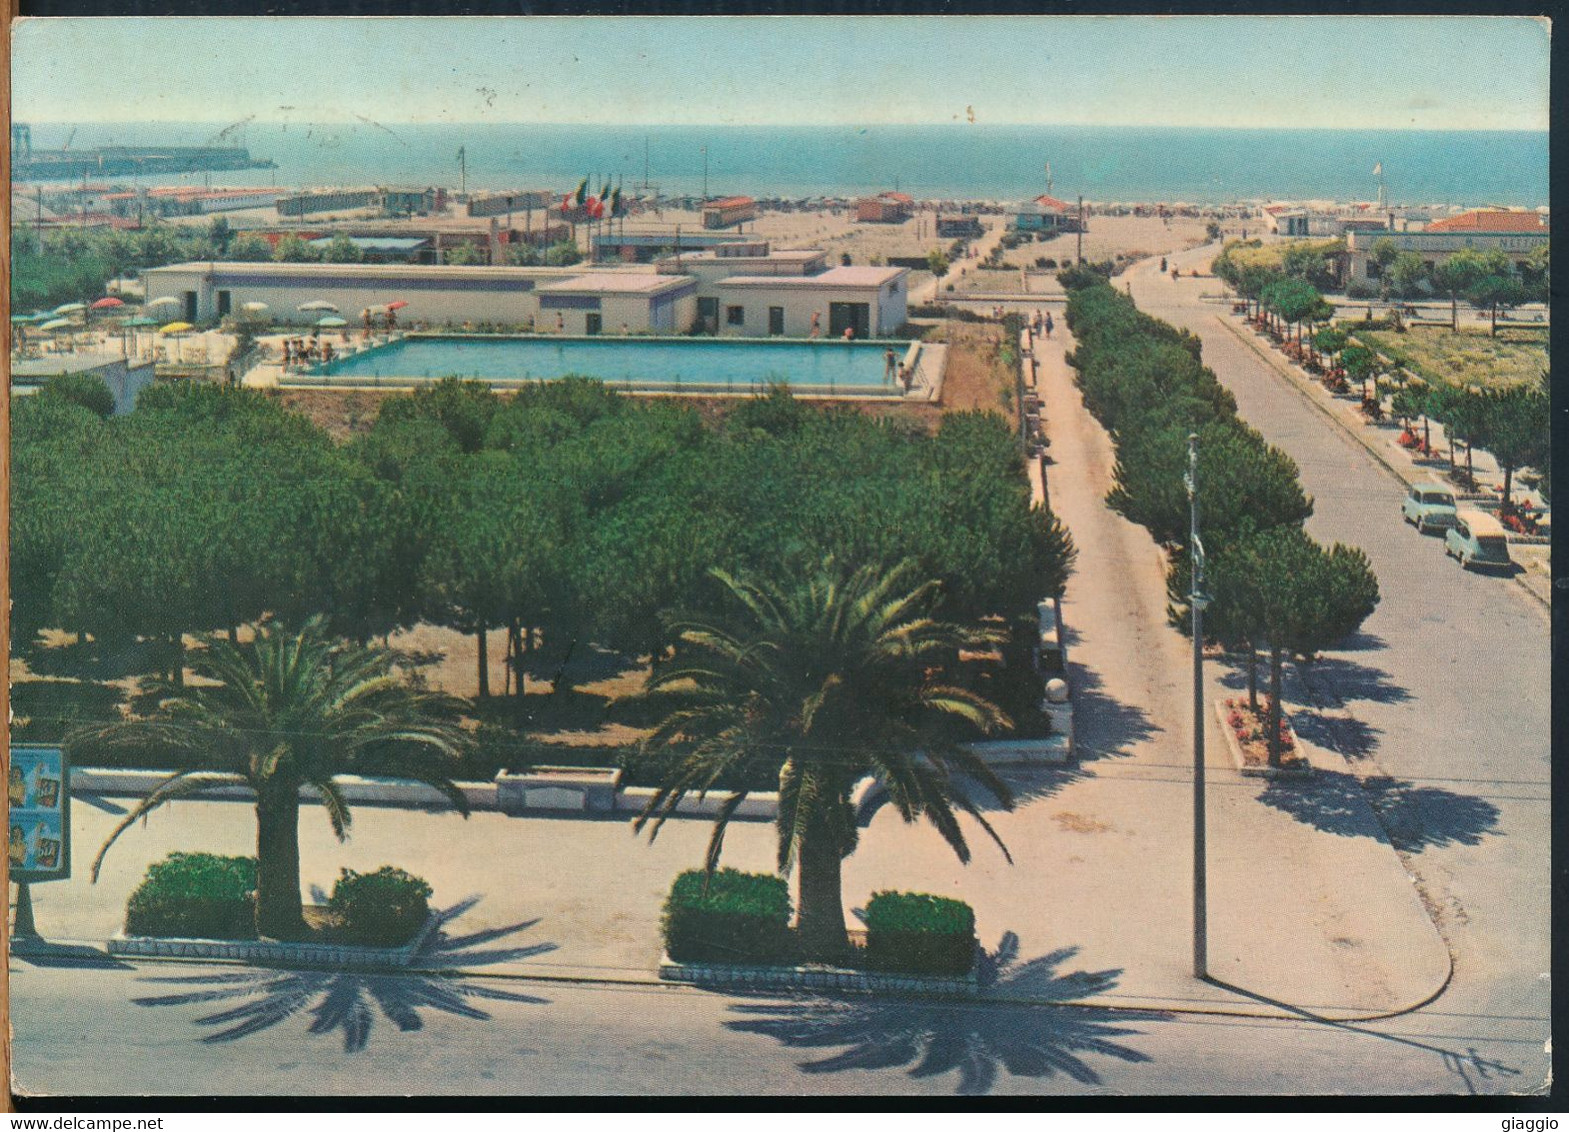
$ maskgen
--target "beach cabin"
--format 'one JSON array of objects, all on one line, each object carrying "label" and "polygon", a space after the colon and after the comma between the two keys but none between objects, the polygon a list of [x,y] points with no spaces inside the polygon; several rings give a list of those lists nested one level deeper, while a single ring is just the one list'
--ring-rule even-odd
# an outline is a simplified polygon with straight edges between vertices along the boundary
[{"label": "beach cabin", "polygon": [[708,229],[719,229],[731,227],[751,220],[755,220],[758,214],[757,205],[753,198],[742,196],[734,196],[711,201],[705,204],[702,210],[703,228]]},{"label": "beach cabin", "polygon": [[1012,206],[1007,213],[1007,226],[1010,232],[1052,235],[1077,230],[1077,214],[1072,206],[1055,198],[1045,195]]},{"label": "beach cabin", "polygon": [[906,194],[895,192],[885,192],[878,195],[861,199],[856,203],[856,221],[863,223],[903,223],[912,216],[914,205],[913,198]]}]

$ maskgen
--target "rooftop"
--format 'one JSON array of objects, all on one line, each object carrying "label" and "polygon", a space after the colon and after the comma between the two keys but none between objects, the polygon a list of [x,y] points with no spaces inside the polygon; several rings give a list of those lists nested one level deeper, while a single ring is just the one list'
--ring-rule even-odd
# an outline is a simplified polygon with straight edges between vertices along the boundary
[{"label": "rooftop", "polygon": [[732,196],[707,202],[704,208],[713,208],[736,207],[755,204],[754,198],[743,196]]},{"label": "rooftop", "polygon": [[1535,212],[1520,210],[1485,210],[1479,209],[1466,212],[1449,218],[1432,222],[1428,226],[1427,231],[1459,231],[1520,232],[1533,233],[1546,231],[1539,215]]},{"label": "rooftop", "polygon": [[720,281],[720,286],[747,285],[781,287],[849,287],[865,289],[879,287],[908,273],[908,269],[900,267],[840,266],[816,275],[798,276],[734,276]]},{"label": "rooftop", "polygon": [[656,294],[666,290],[689,286],[691,281],[683,277],[623,271],[579,275],[538,287],[541,293],[587,292],[597,294]]},{"label": "rooftop", "polygon": [[282,263],[267,261],[196,261],[145,269],[142,275],[155,277],[161,273],[209,273],[216,276],[242,274],[251,276],[272,275],[281,278],[341,277],[347,275],[394,280],[412,280],[436,278],[463,278],[481,280],[537,279],[560,279],[584,274],[581,268],[391,264]]},{"label": "rooftop", "polygon": [[[429,244],[428,238],[414,237],[379,237],[347,236],[348,240],[357,247],[367,251],[405,252],[421,249]],[[316,238],[308,241],[309,245],[315,247],[327,247],[331,245],[336,236]]]},{"label": "rooftop", "polygon": [[11,368],[12,379],[26,379],[26,383],[38,382],[63,373],[79,373],[95,370],[114,363],[127,363],[124,355],[116,351],[89,351],[60,355],[51,355],[35,358],[13,358]]}]

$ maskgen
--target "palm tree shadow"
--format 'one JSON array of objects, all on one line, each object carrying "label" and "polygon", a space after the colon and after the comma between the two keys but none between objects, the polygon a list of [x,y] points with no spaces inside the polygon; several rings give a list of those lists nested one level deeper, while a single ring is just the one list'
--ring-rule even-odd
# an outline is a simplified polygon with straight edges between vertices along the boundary
[{"label": "palm tree shadow", "polygon": [[450,935],[447,926],[474,907],[481,898],[473,896],[438,914],[438,924],[416,954],[408,970],[395,972],[253,969],[196,975],[147,977],[140,982],[196,988],[132,999],[139,1006],[179,1006],[197,1004],[224,1004],[223,1008],[194,1019],[196,1026],[216,1028],[200,1040],[207,1044],[230,1042],[261,1032],[301,1014],[309,1014],[308,1034],[341,1033],[346,1054],[365,1050],[378,1014],[405,1034],[423,1030],[422,1009],[487,1022],[492,1016],[474,1002],[487,1000],[544,1005],[549,1000],[455,978],[452,971],[526,959],[557,949],[553,943],[487,948],[480,946],[513,936],[536,926],[538,919],[460,935]]},{"label": "palm tree shadow", "polygon": [[[1316,770],[1310,779],[1290,781],[1271,780],[1258,799],[1323,832],[1344,836],[1376,836],[1379,826],[1397,850],[1408,852],[1457,844],[1472,846],[1480,844],[1486,835],[1502,836],[1496,825],[1501,814],[1497,806],[1483,798],[1387,776],[1370,777],[1365,780],[1347,772]],[[1378,820],[1376,826],[1368,822],[1365,804],[1370,803]],[[1366,793],[1365,802],[1356,795]]]},{"label": "palm tree shadow", "polygon": [[771,1037],[791,1049],[842,1049],[797,1065],[804,1074],[905,1068],[910,1077],[920,1079],[956,1072],[958,1095],[985,1095],[994,1087],[1001,1068],[1014,1076],[1045,1080],[1061,1074],[1081,1084],[1100,1085],[1101,1076],[1085,1055],[1095,1055],[1131,1064],[1151,1061],[1147,1054],[1114,1040],[1142,1032],[1126,1023],[1161,1020],[1165,1014],[1058,1005],[1108,990],[1116,985],[1120,970],[1056,974],[1056,969],[1075,955],[1078,948],[1067,948],[1018,964],[1018,937],[1009,931],[994,952],[981,954],[978,971],[979,993],[972,999],[869,999],[850,1001],[812,998],[788,1003],[741,1004],[731,1010],[751,1017],[726,1023],[727,1029]]}]

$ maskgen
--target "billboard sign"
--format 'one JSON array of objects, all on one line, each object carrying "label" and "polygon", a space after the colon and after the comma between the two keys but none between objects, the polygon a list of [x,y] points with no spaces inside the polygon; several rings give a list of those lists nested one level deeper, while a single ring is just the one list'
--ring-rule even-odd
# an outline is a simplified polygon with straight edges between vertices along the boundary
[{"label": "billboard sign", "polygon": [[62,750],[57,747],[31,746],[11,746],[8,773],[8,852],[11,880],[32,882],[65,879],[70,875],[69,769]]}]

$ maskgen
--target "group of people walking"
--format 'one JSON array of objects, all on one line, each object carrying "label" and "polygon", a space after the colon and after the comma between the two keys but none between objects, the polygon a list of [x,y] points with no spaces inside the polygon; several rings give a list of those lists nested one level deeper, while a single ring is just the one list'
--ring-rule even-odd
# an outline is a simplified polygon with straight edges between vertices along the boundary
[{"label": "group of people walking", "polygon": [[282,344],[283,364],[285,368],[297,365],[313,364],[318,362],[325,363],[333,361],[334,351],[331,343],[313,336],[309,339],[297,338],[285,339]]}]

